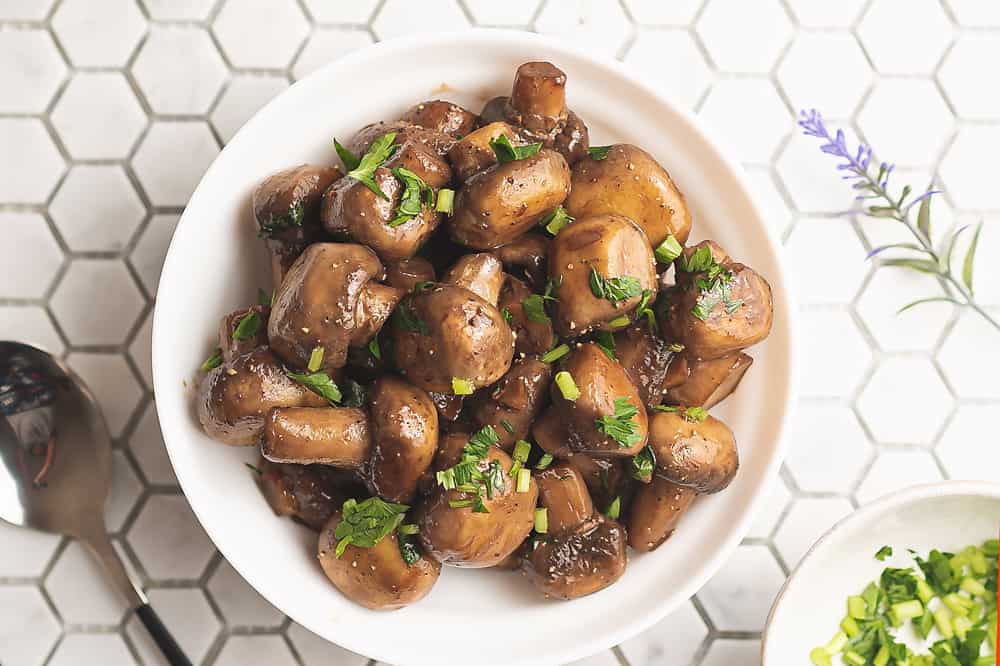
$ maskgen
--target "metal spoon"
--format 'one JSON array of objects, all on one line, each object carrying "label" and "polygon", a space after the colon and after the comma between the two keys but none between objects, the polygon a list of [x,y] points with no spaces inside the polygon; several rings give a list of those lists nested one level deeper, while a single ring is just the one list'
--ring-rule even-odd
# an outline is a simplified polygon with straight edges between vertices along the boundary
[{"label": "metal spoon", "polygon": [[143,623],[171,666],[192,666],[190,662],[149,604],[144,592],[129,574],[111,544],[104,521],[104,506],[110,490],[112,457],[110,437],[102,414],[93,396],[78,376],[46,352],[18,342],[0,341],[0,518],[12,524],[73,537],[85,544],[102,564],[113,582]]}]

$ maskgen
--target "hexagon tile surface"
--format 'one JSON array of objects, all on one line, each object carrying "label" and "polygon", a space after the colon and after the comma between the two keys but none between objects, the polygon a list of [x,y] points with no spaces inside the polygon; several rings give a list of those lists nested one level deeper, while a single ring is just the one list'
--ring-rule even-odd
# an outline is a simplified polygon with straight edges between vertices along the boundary
[{"label": "hexagon tile surface", "polygon": [[[114,479],[106,516],[116,543],[186,652],[202,666],[375,666],[368,658],[327,643],[269,606],[217,553],[181,494],[164,449],[151,392],[151,312],[166,248],[187,199],[210,162],[257,108],[325,63],[380,39],[483,25],[532,30],[617,59],[708,126],[742,165],[770,227],[783,240],[801,326],[801,404],[791,428],[789,456],[742,545],[700,593],[650,630],[573,666],[754,666],[768,606],[787,573],[825,526],[880,495],[911,484],[948,478],[1000,478],[1000,458],[991,429],[1000,415],[998,335],[978,317],[943,303],[895,314],[900,305],[934,291],[933,279],[865,262],[866,249],[906,239],[891,222],[843,217],[852,195],[814,139],[803,137],[794,123],[800,107],[816,107],[837,126],[872,143],[879,158],[897,163],[896,180],[945,190],[933,205],[935,239],[954,225],[983,223],[976,286],[979,300],[1000,317],[1000,193],[992,165],[1000,149],[1000,87],[984,85],[977,71],[1000,58],[1000,3],[971,0],[269,0],[0,0],[0,301],[0,337],[29,340],[60,355],[92,386],[114,437]],[[97,565],[81,545],[0,525],[0,664],[19,666],[165,664],[142,627],[102,579]],[[968,236],[955,249],[963,256]]]}]

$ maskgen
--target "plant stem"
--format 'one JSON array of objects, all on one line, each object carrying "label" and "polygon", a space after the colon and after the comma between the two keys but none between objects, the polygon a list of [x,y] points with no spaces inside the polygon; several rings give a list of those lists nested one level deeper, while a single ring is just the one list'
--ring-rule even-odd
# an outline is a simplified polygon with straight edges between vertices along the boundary
[{"label": "plant stem", "polygon": [[[922,230],[910,223],[899,202],[892,198],[889,194],[876,179],[872,178],[867,169],[853,160],[849,160],[856,165],[857,173],[867,180],[873,191],[886,202],[894,213],[891,218],[901,223],[906,227],[935,262],[940,266],[940,262],[931,240]],[[939,271],[939,276],[945,282],[942,286],[946,294],[950,296],[952,287],[964,300],[964,304],[978,314],[995,329],[1000,331],[1000,323],[975,301],[972,292],[956,279],[949,270]]]}]

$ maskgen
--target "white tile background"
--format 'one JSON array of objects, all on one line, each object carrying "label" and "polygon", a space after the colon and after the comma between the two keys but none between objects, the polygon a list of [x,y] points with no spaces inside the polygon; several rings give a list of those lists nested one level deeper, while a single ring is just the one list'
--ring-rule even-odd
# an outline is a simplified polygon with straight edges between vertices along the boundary
[{"label": "white tile background", "polygon": [[[149,588],[153,603],[197,663],[225,665],[325,664],[363,666],[368,661],[317,639],[265,604],[216,553],[180,495],[161,444],[150,388],[149,319],[163,252],[188,195],[221,146],[260,105],[317,66],[373,41],[407,33],[482,25],[516,26],[575,41],[620,58],[714,127],[746,169],[773,226],[783,235],[801,303],[804,347],[802,401],[789,459],[751,534],[712,582],[659,626],[611,651],[579,663],[589,666],[738,666],[755,664],[766,610],[786,574],[821,530],[865,501],[905,485],[944,478],[1000,478],[1000,444],[994,426],[1000,416],[1000,337],[977,319],[946,306],[892,315],[899,305],[935,289],[933,281],[865,264],[864,249],[900,237],[885,221],[838,217],[851,198],[814,140],[797,135],[794,113],[803,106],[820,108],[832,122],[870,140],[884,158],[898,162],[897,182],[935,183],[947,191],[933,207],[939,228],[984,220],[977,282],[981,301],[1000,312],[1000,193],[995,158],[1000,152],[1000,87],[988,79],[1000,59],[1000,3],[993,0],[392,0],[0,0],[0,338],[28,339],[60,354],[91,383],[105,410],[116,440],[115,484],[107,512],[118,546]],[[78,545],[0,526],[0,662],[6,666],[162,663],[140,626],[130,619]]]}]

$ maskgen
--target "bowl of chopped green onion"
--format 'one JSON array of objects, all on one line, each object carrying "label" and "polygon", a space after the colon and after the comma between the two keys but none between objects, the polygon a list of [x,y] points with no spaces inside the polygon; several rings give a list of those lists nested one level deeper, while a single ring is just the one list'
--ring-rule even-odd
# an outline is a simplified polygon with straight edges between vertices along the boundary
[{"label": "bowl of chopped green onion", "polygon": [[814,665],[819,666],[993,666],[997,663],[997,618],[998,532],[1000,528],[1000,483],[954,481],[910,488],[881,498],[850,515],[825,534],[799,563],[773,604],[764,637],[761,656],[764,666]]}]

